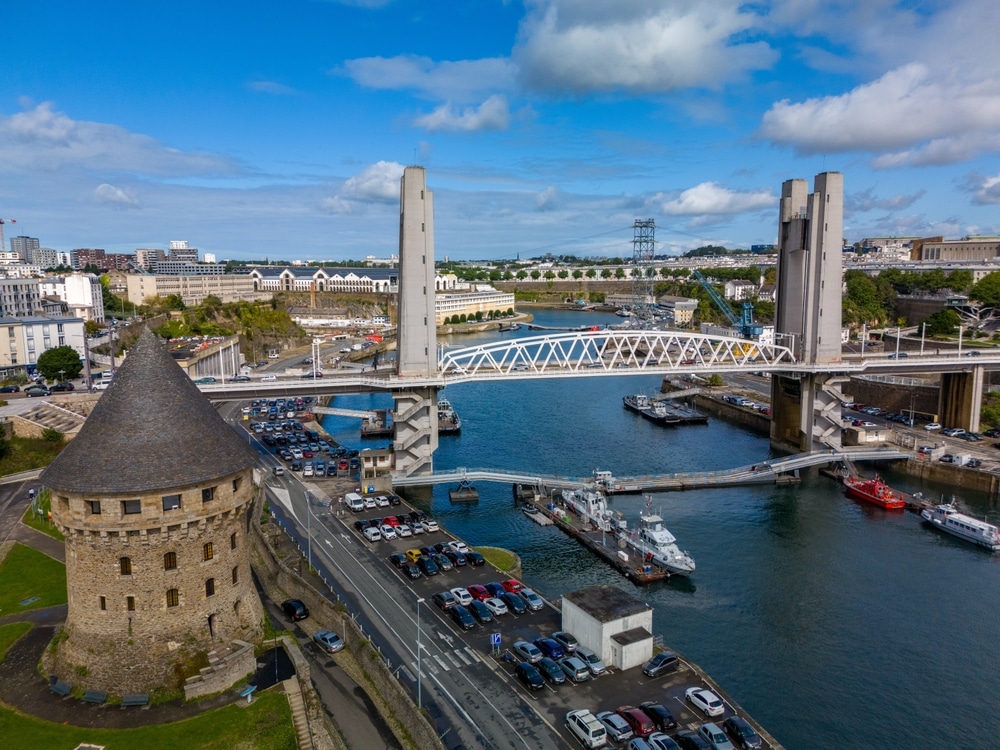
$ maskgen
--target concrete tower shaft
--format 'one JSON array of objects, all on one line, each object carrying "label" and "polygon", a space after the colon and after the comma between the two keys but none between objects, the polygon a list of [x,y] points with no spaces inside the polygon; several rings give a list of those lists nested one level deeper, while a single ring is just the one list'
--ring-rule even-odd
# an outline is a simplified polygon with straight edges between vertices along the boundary
[{"label": "concrete tower shaft", "polygon": [[782,186],[779,217],[777,279],[776,332],[784,335],[799,358],[809,363],[839,362],[841,354],[840,340],[842,324],[841,301],[841,267],[843,216],[843,175],[837,171],[816,175],[814,192],[809,195],[806,181],[801,179],[787,180]]},{"label": "concrete tower shaft", "polygon": [[429,376],[437,372],[436,352],[433,193],[426,188],[426,173],[423,167],[410,166],[405,168],[401,184],[399,252],[398,332],[397,371],[398,376]]}]

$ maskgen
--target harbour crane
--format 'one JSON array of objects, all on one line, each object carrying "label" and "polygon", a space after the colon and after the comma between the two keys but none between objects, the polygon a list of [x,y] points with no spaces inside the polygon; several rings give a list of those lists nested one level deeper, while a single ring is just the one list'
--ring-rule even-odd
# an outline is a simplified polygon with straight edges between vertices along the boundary
[{"label": "harbour crane", "polygon": [[706,290],[715,304],[727,318],[732,326],[738,329],[742,337],[749,339],[759,339],[763,332],[763,326],[753,321],[753,304],[749,301],[743,302],[741,315],[737,315],[723,297],[705,278],[697,269],[693,269],[692,274]]},{"label": "harbour crane", "polygon": [[6,248],[4,236],[4,224],[15,224],[17,220],[11,219],[0,219],[0,252],[5,252]]}]

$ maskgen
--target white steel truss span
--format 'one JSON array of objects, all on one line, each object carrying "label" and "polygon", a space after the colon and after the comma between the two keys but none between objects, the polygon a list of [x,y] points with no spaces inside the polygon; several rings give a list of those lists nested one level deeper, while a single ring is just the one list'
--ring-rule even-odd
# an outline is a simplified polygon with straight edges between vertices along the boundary
[{"label": "white steel truss span", "polygon": [[622,370],[637,369],[648,371],[710,372],[737,369],[782,369],[795,364],[794,354],[787,347],[765,344],[750,340],[674,331],[589,330],[516,339],[447,351],[440,360],[440,372],[446,376],[475,376],[482,378],[496,375],[528,377],[552,376],[554,372],[588,374],[622,374]]}]

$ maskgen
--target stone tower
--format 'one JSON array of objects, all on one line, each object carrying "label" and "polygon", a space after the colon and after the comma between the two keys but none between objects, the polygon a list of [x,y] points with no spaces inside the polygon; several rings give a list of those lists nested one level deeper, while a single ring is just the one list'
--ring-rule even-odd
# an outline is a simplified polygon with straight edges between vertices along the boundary
[{"label": "stone tower", "polygon": [[59,675],[69,675],[76,685],[120,695],[178,688],[194,667],[204,666],[203,655],[236,639],[258,643],[262,636],[263,609],[252,582],[248,538],[255,454],[224,421],[151,332],[146,329],[134,345],[115,378],[76,437],[40,477],[52,493],[51,508],[56,525],[65,536],[68,607],[65,635],[55,658]]}]

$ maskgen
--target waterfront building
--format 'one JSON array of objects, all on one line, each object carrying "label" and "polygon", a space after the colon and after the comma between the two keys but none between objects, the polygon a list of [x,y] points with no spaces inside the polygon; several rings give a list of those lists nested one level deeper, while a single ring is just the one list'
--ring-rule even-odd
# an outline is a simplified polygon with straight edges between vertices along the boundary
[{"label": "waterfront building", "polygon": [[652,656],[653,644],[653,608],[614,585],[597,585],[562,595],[562,627],[565,631],[572,632],[582,645],[592,650],[607,664],[621,670],[629,669],[642,664]]},{"label": "waterfront building", "polygon": [[515,307],[515,297],[513,293],[499,291],[491,287],[478,286],[475,290],[465,293],[439,293],[434,296],[435,325],[442,325],[448,319],[456,315],[474,318],[478,312],[485,316],[490,312],[499,311],[505,313]]},{"label": "waterfront building", "polygon": [[[76,437],[40,476],[50,490],[53,521],[65,537],[68,608],[64,629],[46,656],[46,671],[72,681],[75,687],[121,694],[181,689],[194,664],[204,662],[210,652],[261,641],[263,610],[252,581],[248,537],[256,455],[224,421],[152,333],[146,329],[133,346],[117,374]],[[231,672],[224,688],[246,675]]]},{"label": "waterfront building", "polygon": [[247,275],[231,275],[225,274],[199,275],[128,274],[125,278],[128,301],[136,305],[143,304],[150,298],[176,295],[182,299],[185,305],[197,305],[202,303],[207,296],[214,295],[224,302],[245,301],[257,301],[271,298],[272,292],[257,290],[251,277]]},{"label": "waterfront building", "polygon": [[917,239],[912,241],[911,259],[915,261],[984,261],[1000,257],[1000,237],[994,236],[968,236],[959,240],[945,240],[940,236],[931,238]]},{"label": "waterfront building", "polygon": [[674,326],[689,326],[693,321],[693,317],[698,305],[698,300],[689,298],[665,295],[657,298],[656,302],[657,306],[665,311]]}]

